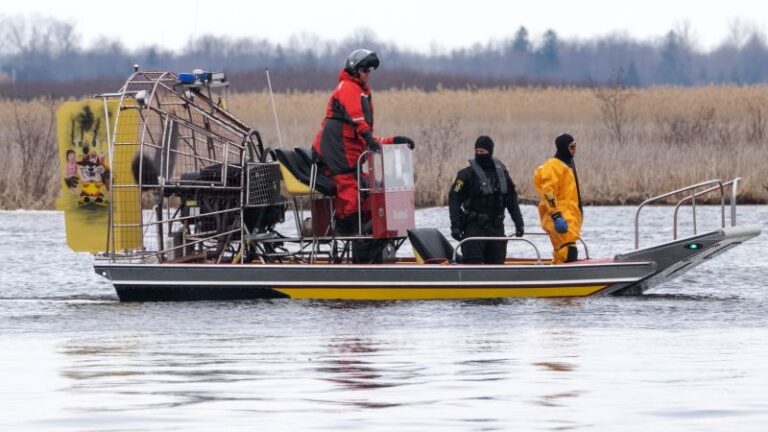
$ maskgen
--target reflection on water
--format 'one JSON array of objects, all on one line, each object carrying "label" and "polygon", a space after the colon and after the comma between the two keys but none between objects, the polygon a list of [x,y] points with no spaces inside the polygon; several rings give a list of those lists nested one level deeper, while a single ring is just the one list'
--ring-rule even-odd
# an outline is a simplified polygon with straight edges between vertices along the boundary
[{"label": "reflection on water", "polygon": [[534,366],[539,366],[545,369],[553,371],[562,372],[568,372],[572,371],[576,367],[572,364],[570,364],[563,362],[537,362],[532,364],[536,365]]},{"label": "reflection on water", "polygon": [[[119,304],[109,283],[92,274],[89,257],[68,252],[63,242],[60,213],[18,214],[0,212],[0,234],[7,240],[0,286],[0,405],[8,415],[0,416],[0,430],[111,431],[164,430],[463,430],[725,430],[760,430],[768,419],[768,369],[768,303],[764,281],[768,279],[767,239],[765,235],[710,262],[660,290],[641,297],[377,302],[270,301]],[[606,256],[628,248],[632,225],[609,224],[627,211],[621,208],[587,209],[587,228],[591,255]],[[442,208],[419,211],[419,223],[442,228]],[[755,207],[739,216],[743,222],[768,220],[768,207]],[[524,205],[526,219],[535,220],[535,208]]]},{"label": "reflection on water", "polygon": [[326,358],[318,359],[317,371],[326,376],[327,381],[337,384],[346,389],[354,390],[359,389],[370,389],[391,387],[398,384],[383,382],[383,373],[375,369],[374,364],[364,359],[368,355],[373,355],[377,350],[358,339],[346,340],[332,341],[329,347],[329,353]]},{"label": "reflection on water", "polygon": [[537,404],[547,407],[559,407],[563,406],[568,402],[567,399],[577,397],[582,393],[577,391],[570,391],[572,392],[567,392],[548,394],[543,396],[540,400],[536,401]]}]

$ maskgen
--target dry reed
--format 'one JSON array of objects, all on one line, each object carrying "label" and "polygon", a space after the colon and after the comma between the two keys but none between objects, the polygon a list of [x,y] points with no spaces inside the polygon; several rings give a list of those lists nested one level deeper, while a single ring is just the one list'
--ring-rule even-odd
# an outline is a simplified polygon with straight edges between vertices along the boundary
[{"label": "dry reed", "polygon": [[52,207],[59,190],[59,172],[58,155],[55,138],[54,114],[57,102],[49,99],[39,99],[21,103],[0,103],[0,152],[3,156],[0,172],[0,209],[47,209]]},{"label": "dry reed", "polygon": [[[562,132],[569,132],[577,138],[578,152],[576,158],[584,201],[593,204],[621,204],[636,203],[650,196],[710,178],[728,179],[740,175],[744,180],[740,192],[741,202],[768,203],[768,177],[765,173],[768,160],[768,86],[711,86],[694,88],[662,87],[633,90],[633,96],[627,103],[626,124],[622,125],[622,144],[614,139],[603,117],[605,110],[592,90],[585,88],[524,88],[423,91],[417,90],[397,90],[374,92],[377,135],[408,135],[416,140],[417,184],[416,201],[419,206],[443,205],[453,177],[472,155],[472,144],[478,135],[490,135],[496,143],[496,156],[507,165],[521,195],[533,198],[532,175],[534,169],[554,152],[553,137]],[[12,125],[9,121],[15,109],[28,114],[38,127],[45,127],[46,109],[41,101],[17,102],[0,101],[0,135],[8,169],[0,174],[0,208],[52,207],[54,192],[38,197],[25,197],[18,184],[24,181]],[[275,94],[284,147],[309,146],[318,130],[329,95],[330,91]],[[277,147],[277,135],[268,94],[260,92],[233,94],[229,101],[229,108],[247,123],[260,130],[268,146]],[[58,177],[50,181],[49,191],[58,191]],[[49,168],[58,173],[55,161]]]}]

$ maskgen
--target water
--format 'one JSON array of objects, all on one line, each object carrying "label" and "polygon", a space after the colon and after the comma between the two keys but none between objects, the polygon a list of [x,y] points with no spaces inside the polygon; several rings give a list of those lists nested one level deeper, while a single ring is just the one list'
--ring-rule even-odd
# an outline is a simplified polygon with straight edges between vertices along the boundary
[{"label": "water", "polygon": [[[768,417],[768,292],[768,234],[758,237],[648,295],[631,298],[544,299],[476,301],[338,302],[277,300],[273,301],[119,304],[109,283],[92,273],[90,256],[70,252],[65,245],[62,214],[55,212],[0,212],[1,264],[0,305],[0,430],[107,431],[168,430],[442,430],[724,430],[763,430]],[[592,256],[609,256],[632,249],[633,209],[626,207],[586,208],[585,236]],[[670,237],[671,208],[649,208],[643,214],[645,245]],[[417,224],[448,230],[446,209],[425,209],[418,213]],[[738,222],[766,224],[768,206],[741,207]],[[536,226],[533,206],[523,208],[529,230]],[[698,220],[719,216],[716,208],[704,208]]]}]

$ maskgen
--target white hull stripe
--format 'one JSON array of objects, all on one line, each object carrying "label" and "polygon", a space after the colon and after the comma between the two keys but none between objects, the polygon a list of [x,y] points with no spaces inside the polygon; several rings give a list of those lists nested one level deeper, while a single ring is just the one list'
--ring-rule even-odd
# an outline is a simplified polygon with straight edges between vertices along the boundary
[{"label": "white hull stripe", "polygon": [[239,281],[163,281],[141,280],[113,280],[113,285],[142,285],[165,286],[209,286],[213,285],[230,286],[249,286],[269,288],[304,287],[322,287],[326,288],[343,287],[363,287],[368,286],[381,288],[396,287],[448,287],[458,289],[468,287],[503,287],[508,286],[519,287],[548,286],[573,286],[596,285],[609,285],[617,283],[634,282],[638,281],[642,278],[615,278],[611,279],[552,280],[548,281],[516,281],[462,282],[442,282],[402,281],[383,282],[359,281],[320,282],[314,281],[277,282]]},{"label": "white hull stripe", "polygon": [[255,270],[280,269],[284,270],[297,269],[325,269],[344,270],[355,269],[359,270],[376,269],[386,269],[390,271],[395,271],[405,269],[423,269],[429,266],[429,271],[449,271],[479,269],[488,270],[547,269],[551,272],[555,269],[571,269],[580,268],[641,266],[656,265],[651,261],[639,262],[617,262],[569,265],[565,264],[561,265],[507,264],[496,265],[486,264],[475,265],[461,264],[445,266],[441,265],[427,266],[422,264],[409,264],[405,265],[389,264],[374,264],[370,265],[360,264],[236,264],[178,264],[170,263],[156,264],[102,262],[96,261],[94,266],[103,269],[128,267],[137,269],[144,268],[194,268],[217,269],[240,269],[247,268]]}]

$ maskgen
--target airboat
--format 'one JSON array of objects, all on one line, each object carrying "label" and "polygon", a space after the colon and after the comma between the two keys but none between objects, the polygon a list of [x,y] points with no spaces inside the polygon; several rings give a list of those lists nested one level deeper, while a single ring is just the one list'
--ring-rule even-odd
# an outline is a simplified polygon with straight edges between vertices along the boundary
[{"label": "airboat", "polygon": [[[437,228],[415,227],[413,154],[405,145],[385,145],[380,153],[364,153],[358,162],[357,174],[361,181],[359,214],[370,213],[370,224],[359,222],[355,232],[339,234],[333,218],[334,183],[308,148],[267,148],[258,130],[246,124],[226,108],[227,76],[203,71],[181,74],[135,70],[119,91],[64,103],[56,114],[64,191],[56,204],[64,211],[68,245],[74,250],[93,253],[95,272],[111,281],[121,301],[171,301],[293,298],[358,300],[467,299],[522,297],[574,297],[643,293],[760,234],[760,227],[736,225],[736,197],[739,179],[703,181],[650,199],[639,205],[635,218],[635,249],[609,258],[593,259],[582,241],[585,259],[569,264],[553,265],[528,236],[501,238],[530,250],[528,256],[508,258],[502,266],[461,264],[460,245],[477,239],[465,239],[454,246]],[[650,203],[678,199],[671,241],[640,248],[640,211]],[[696,234],[696,201],[702,194],[720,193],[721,228]],[[678,208],[688,202],[693,209],[694,234],[680,239],[677,234]],[[352,255],[357,244],[373,249],[371,262],[355,263]],[[730,200],[730,224],[726,225],[726,198]],[[406,243],[414,250],[412,255],[404,253]]]}]

